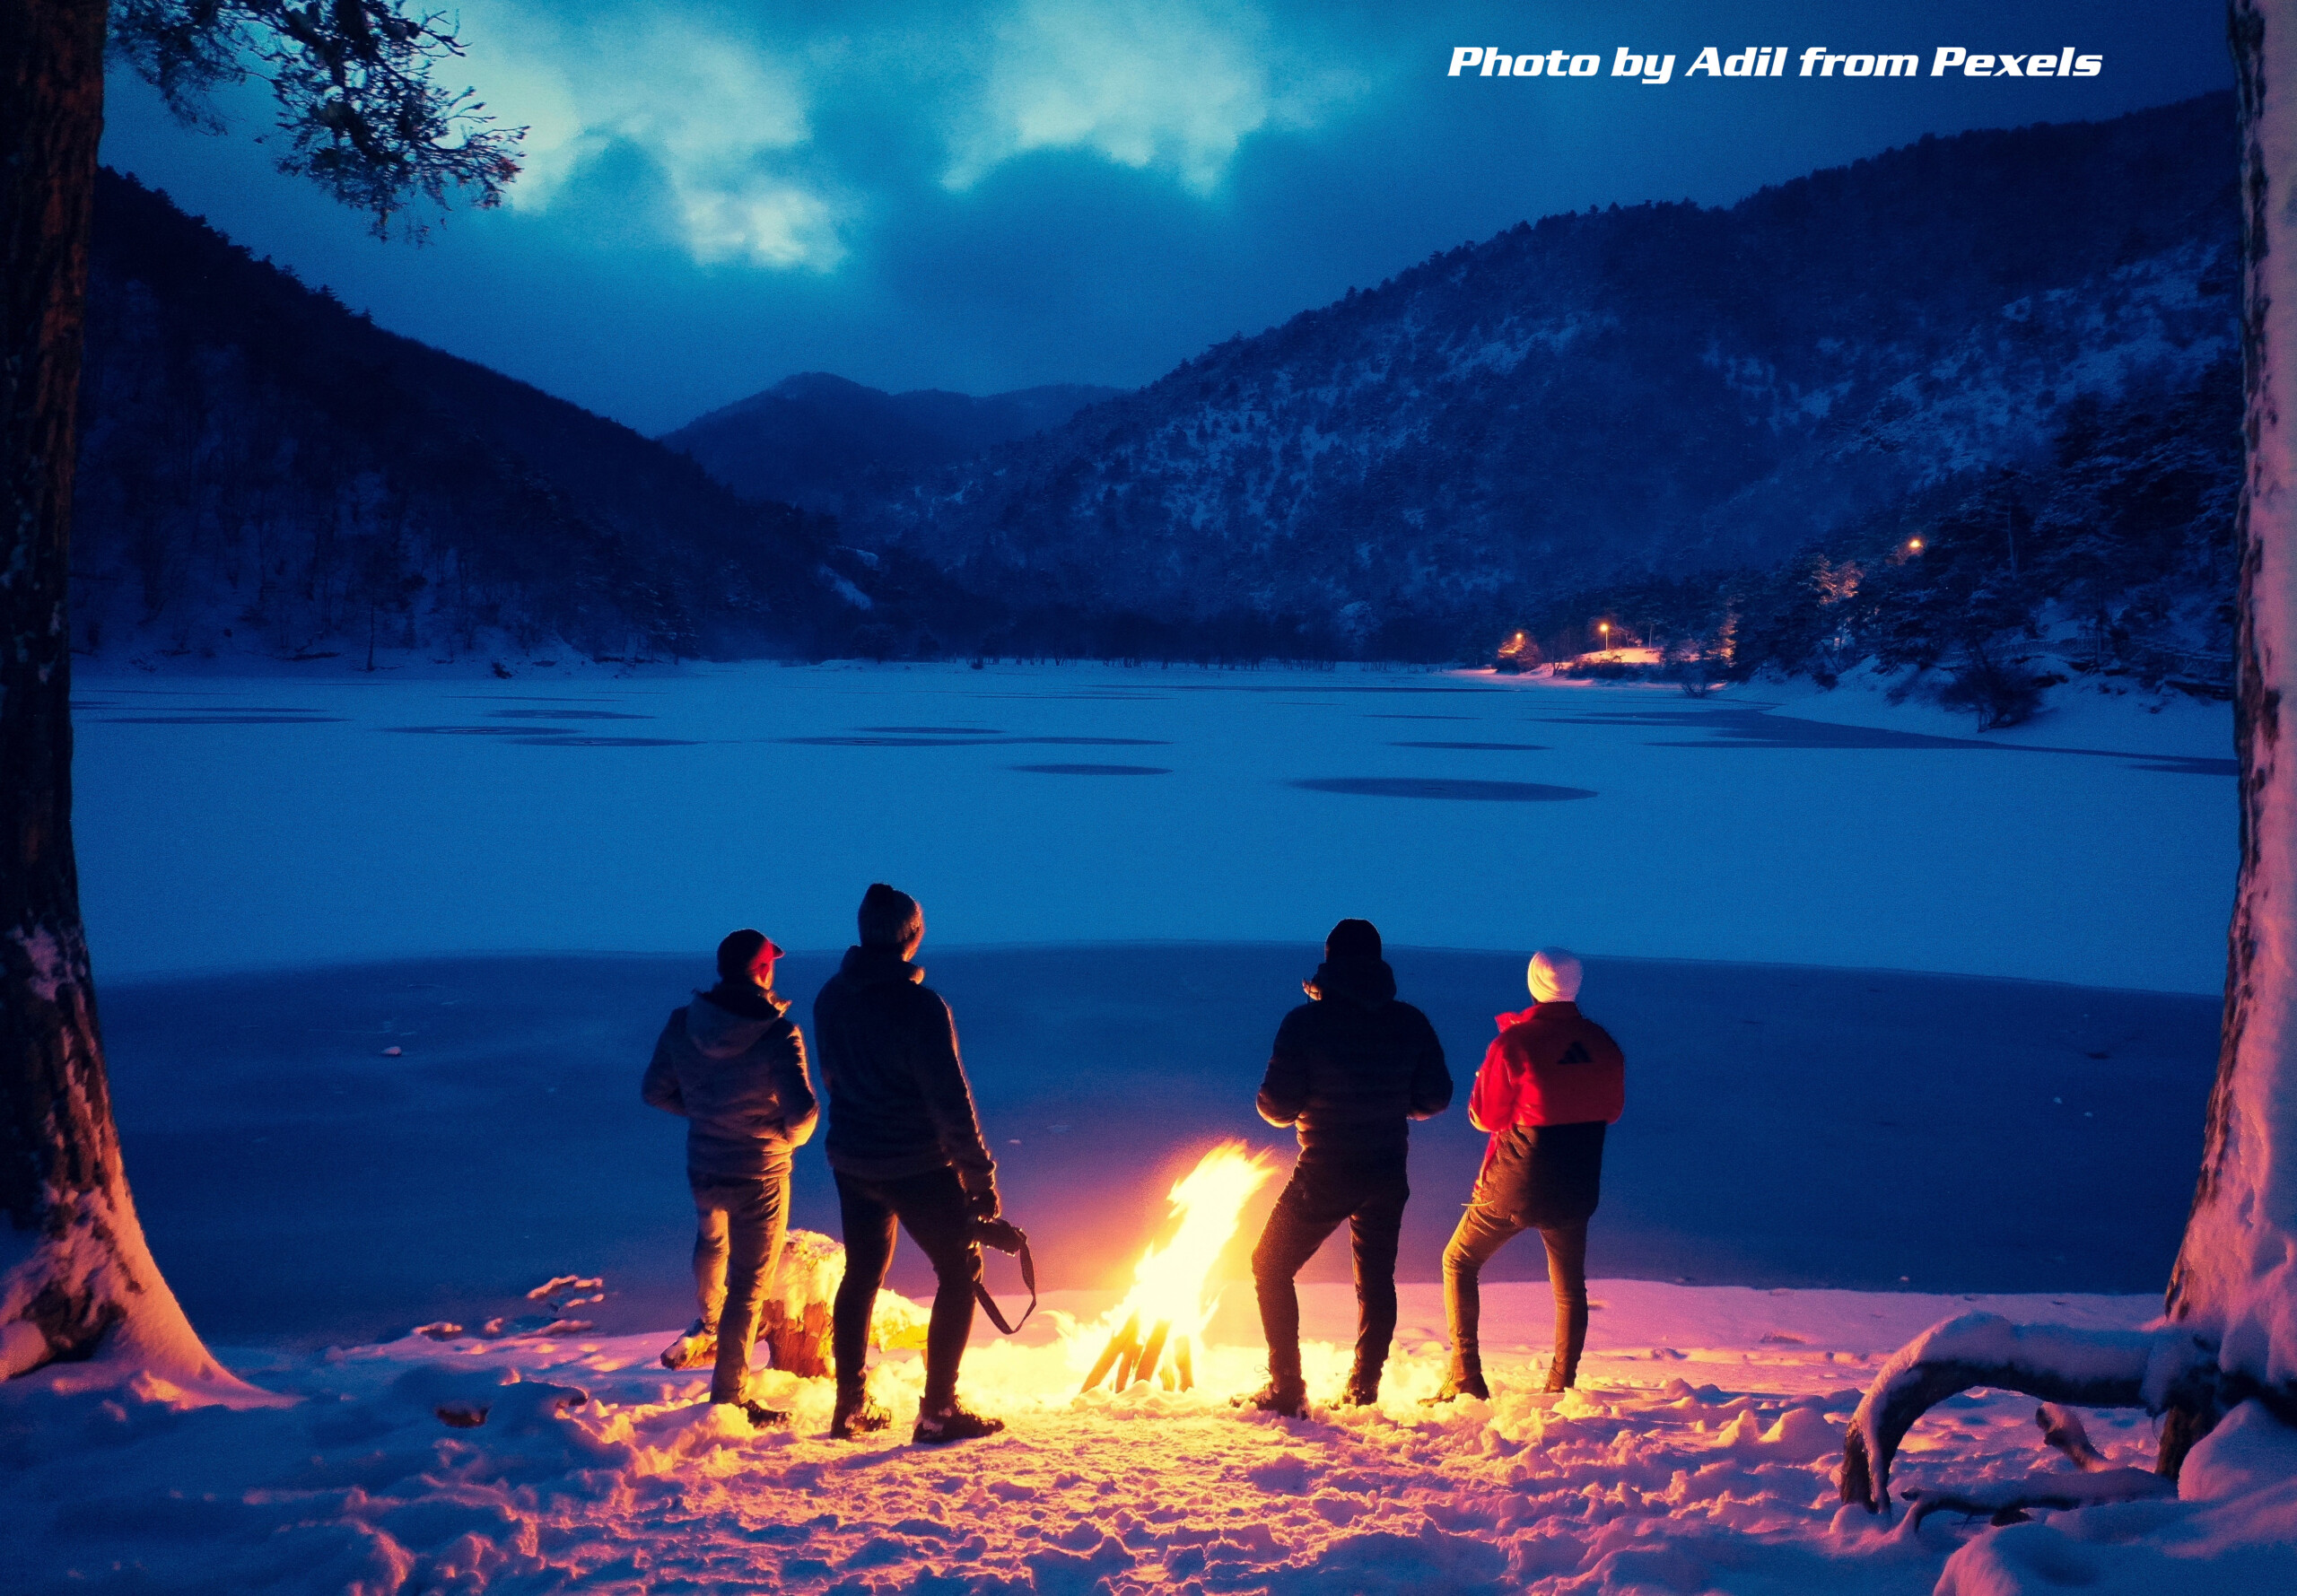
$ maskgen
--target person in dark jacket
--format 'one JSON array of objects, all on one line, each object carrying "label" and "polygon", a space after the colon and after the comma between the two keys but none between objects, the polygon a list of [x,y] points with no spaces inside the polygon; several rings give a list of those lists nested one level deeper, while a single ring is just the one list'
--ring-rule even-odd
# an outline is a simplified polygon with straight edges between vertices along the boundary
[{"label": "person in dark jacket", "polygon": [[1555,1346],[1545,1389],[1558,1392],[1574,1386],[1588,1325],[1585,1257],[1588,1220],[1598,1207],[1606,1128],[1621,1117],[1624,1103],[1624,1055],[1608,1032],[1579,1013],[1576,1000],[1584,976],[1580,961],[1562,949],[1542,949],[1530,962],[1527,979],[1534,1007],[1498,1016],[1499,1034],[1489,1047],[1471,1095],[1470,1121],[1492,1136],[1471,1199],[1444,1256],[1446,1313],[1453,1347],[1450,1373],[1436,1400],[1489,1395],[1480,1358],[1480,1269],[1507,1241],[1524,1229],[1537,1228],[1545,1244],[1555,1313]]},{"label": "person in dark jacket", "polygon": [[924,936],[924,919],[916,901],[882,883],[869,887],[858,913],[860,940],[815,999],[814,1017],[830,1108],[825,1148],[840,1199],[846,1269],[834,1301],[833,1347],[837,1382],[833,1435],[884,1428],[890,1416],[866,1394],[866,1355],[872,1310],[890,1261],[898,1224],[926,1255],[938,1275],[928,1331],[925,1386],[913,1440],[930,1444],[983,1436],[1003,1429],[1002,1420],[973,1414],[959,1405],[955,1390],[983,1269],[974,1227],[1000,1216],[994,1164],[980,1130],[949,1009],[912,961]]},{"label": "person in dark jacket", "polygon": [[1299,1417],[1306,1408],[1298,1342],[1297,1272],[1343,1220],[1350,1226],[1360,1324],[1353,1369],[1342,1401],[1352,1406],[1375,1404],[1397,1315],[1394,1266],[1402,1212],[1407,1200],[1408,1120],[1425,1120],[1449,1107],[1454,1089],[1437,1036],[1421,1010],[1401,1001],[1376,928],[1363,919],[1340,920],[1327,938],[1324,961],[1304,988],[1311,1001],[1290,1011],[1280,1026],[1256,1105],[1270,1124],[1297,1127],[1301,1154],[1254,1249],[1253,1269],[1269,1355],[1270,1383],[1245,1403],[1258,1408]]},{"label": "person in dark jacket", "polygon": [[792,1153],[811,1137],[819,1112],[808,1074],[804,1038],[773,988],[773,964],[782,951],[761,933],[747,929],[729,934],[717,950],[718,983],[669,1016],[641,1086],[645,1103],[687,1119],[687,1173],[699,1218],[694,1263],[701,1313],[691,1329],[661,1356],[666,1367],[688,1368],[712,1362],[712,1401],[743,1404],[754,1424],[787,1423],[789,1415],[746,1400],[749,1362],[757,1324],[786,1231]]}]

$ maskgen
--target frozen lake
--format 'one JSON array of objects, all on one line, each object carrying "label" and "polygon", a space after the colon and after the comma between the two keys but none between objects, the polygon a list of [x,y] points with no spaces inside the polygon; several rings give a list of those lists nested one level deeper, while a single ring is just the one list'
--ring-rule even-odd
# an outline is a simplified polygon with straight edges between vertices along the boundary
[{"label": "frozen lake", "polygon": [[2086,699],[2010,737],[1972,737],[1968,720],[1884,707],[1872,693],[1751,693],[1693,701],[1670,690],[1575,687],[1427,672],[738,665],[629,677],[523,670],[516,678],[87,679],[78,687],[78,829],[84,903],[99,977],[514,950],[690,953],[748,923],[794,950],[843,946],[862,886],[886,878],[921,899],[936,947],[1175,940],[1302,943],[1345,914],[1371,918],[1397,946],[1516,950],[1552,942],[1602,955],[1916,970],[2208,994],[2220,990],[2236,836],[2226,711]]},{"label": "frozen lake", "polygon": [[[520,1294],[555,1275],[605,1276],[608,1301],[583,1313],[607,1331],[669,1330],[691,1315],[682,1122],[639,1104],[635,1085],[664,1016],[708,972],[704,957],[450,959],[118,984],[106,997],[105,1023],[127,1164],[157,1256],[197,1325],[222,1341],[367,1341],[441,1318],[469,1325],[530,1310]],[[2210,999],[1980,979],[1658,961],[1591,960],[1584,1007],[1613,1030],[1629,1056],[1629,1111],[1611,1136],[1589,1264],[1597,1278],[1918,1292],[2157,1292],[2166,1278],[2190,1199],[2215,1051],[2216,1005]],[[1289,1160],[1290,1135],[1262,1125],[1252,1106],[1271,1035],[1316,947],[1210,945],[944,951],[921,959],[954,1008],[1009,1210],[1032,1233],[1044,1285],[1071,1290],[1117,1285],[1166,1215],[1165,1190],[1214,1140],[1237,1136]],[[1391,949],[1403,995],[1429,1012],[1462,1085],[1451,1112],[1415,1128],[1400,1278],[1431,1283],[1484,1148],[1463,1106],[1498,1008],[1524,1002],[1514,955]],[[795,1222],[836,1234],[835,1195],[817,1145],[797,1159]],[[833,961],[796,955],[777,973],[802,1017]],[[1535,1239],[1502,1252],[1489,1278],[1543,1278]],[[1226,1260],[1237,1280],[1276,1186],[1262,1190]],[[1345,1232],[1309,1267],[1308,1279],[1347,1278]],[[894,1282],[925,1295],[930,1276],[904,1243]],[[993,1260],[991,1278],[1012,1291],[1011,1264]]]},{"label": "frozen lake", "polygon": [[[1591,1260],[1598,1276],[1876,1289],[2152,1291],[2163,1279],[2189,1195],[2214,1044],[2234,823],[2223,711],[2086,699],[2005,740],[1861,693],[1709,698],[1412,672],[746,666],[637,678],[83,682],[79,694],[80,857],[129,1163],[161,1258],[198,1321],[223,1339],[363,1339],[423,1321],[518,1312],[522,1289],[558,1272],[607,1275],[605,1325],[652,1330],[684,1318],[686,1214],[676,1121],[638,1107],[633,1083],[662,1016],[698,982],[724,929],[753,922],[794,950],[781,981],[804,1014],[869,879],[893,879],[926,903],[930,978],[952,998],[1014,1212],[1035,1230],[1049,1286],[1105,1286],[1158,1217],[1174,1167],[1225,1134],[1286,1147],[1250,1109],[1268,1041],[1333,919],[1361,913],[1383,926],[1405,990],[1435,1017],[1464,1089],[1499,1009],[1521,1007],[1524,951],[1559,941],[1592,955],[1587,1007],[1622,1038],[1634,1077]],[[1483,1140],[1458,1110],[1417,1131],[1402,1274],[1429,1281]],[[799,1222],[834,1229],[827,1174],[813,1152],[799,1162]],[[1536,1249],[1516,1247],[1494,1275],[1536,1274]],[[1336,1245],[1311,1278],[1345,1274]]]}]

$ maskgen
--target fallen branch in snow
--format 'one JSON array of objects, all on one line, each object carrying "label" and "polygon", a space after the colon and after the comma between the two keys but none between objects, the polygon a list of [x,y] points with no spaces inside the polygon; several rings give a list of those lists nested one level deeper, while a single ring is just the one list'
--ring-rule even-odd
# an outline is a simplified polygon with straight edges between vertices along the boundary
[{"label": "fallen branch in snow", "polygon": [[1863,1397],[1846,1438],[1840,1497],[1878,1513],[1887,1510],[1890,1467],[1900,1442],[1921,1415],[1950,1396],[1979,1385],[2080,1407],[2141,1408],[2156,1415],[2173,1408],[2190,1412],[2214,1412],[2219,1405],[2216,1350],[2184,1328],[2126,1331],[2083,1330],[2055,1326],[2019,1326],[1998,1315],[1974,1313],[1934,1325],[1892,1356]]},{"label": "fallen branch in snow", "polygon": [[2176,1483],[2150,1470],[2119,1466],[2090,1472],[2032,1476],[1952,1490],[1912,1489],[1900,1494],[1910,1508],[1907,1530],[1909,1534],[1932,1513],[1950,1511],[1989,1517],[1996,1523],[2019,1522],[2029,1507],[2064,1511],[2110,1502],[2175,1496]]}]

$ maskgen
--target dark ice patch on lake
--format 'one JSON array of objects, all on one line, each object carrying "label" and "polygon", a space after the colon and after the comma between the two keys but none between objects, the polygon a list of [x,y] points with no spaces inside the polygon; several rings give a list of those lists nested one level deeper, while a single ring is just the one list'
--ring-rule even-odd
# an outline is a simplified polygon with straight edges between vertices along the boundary
[{"label": "dark ice patch on lake", "polygon": [[1599,795],[1593,789],[1534,783],[1468,779],[1384,778],[1297,779],[1286,784],[1297,789],[1355,796],[1425,799],[1508,802],[1546,802],[1591,798]]},{"label": "dark ice patch on lake", "polygon": [[655,717],[629,712],[584,709],[552,710],[512,709],[491,711],[493,718],[552,720],[609,720],[651,719]]},{"label": "dark ice patch on lake", "polygon": [[[592,736],[575,733],[552,734],[546,727],[528,724],[468,726],[411,726],[385,728],[386,731],[410,734],[467,737],[489,737],[522,746],[698,746],[700,739]],[[612,717],[617,719],[643,719],[651,717]]]},{"label": "dark ice patch on lake", "polygon": [[519,736],[509,740],[522,746],[548,746],[623,747],[699,746],[701,740],[657,737],[570,735],[562,736]]},{"label": "dark ice patch on lake", "polygon": [[[687,957],[580,955],[449,959],[107,984],[103,1009],[114,1097],[140,1214],[171,1284],[210,1340],[236,1344],[375,1339],[434,1320],[478,1324],[544,1278],[605,1277],[607,1301],[582,1310],[605,1333],[675,1329],[693,1317],[682,1121],[642,1106],[635,1086],[665,1016],[710,980],[708,948]],[[1595,1277],[1916,1291],[2155,1291],[2167,1277],[2190,1197],[2217,1047],[2217,999],[1985,978],[1589,956],[1582,1006],[1618,1037],[1629,1058],[1628,1114],[1611,1132],[1589,1258]],[[1291,1137],[1261,1123],[1253,1105],[1271,1038],[1319,954],[1306,942],[924,950],[929,981],[953,1005],[1009,1212],[1029,1230],[1046,1288],[1112,1285],[1162,1220],[1169,1185],[1212,1141],[1234,1135],[1290,1163]],[[1463,1105],[1496,1012],[1524,1007],[1524,954],[1390,948],[1402,996],[1431,1016],[1459,1086],[1450,1111],[1414,1127],[1400,1277],[1432,1281],[1485,1147]],[[835,1234],[837,1201],[817,1138],[797,1157],[792,1222]],[[791,953],[776,971],[801,1017],[837,955]],[[1277,1187],[1263,1190],[1222,1273],[1249,1296],[1245,1260]],[[1539,1278],[1536,1239],[1504,1250],[1487,1278]],[[893,1269],[895,1288],[929,1297],[930,1274],[905,1244]],[[1344,1235],[1308,1267],[1308,1279],[1347,1278]]]},{"label": "dark ice patch on lake", "polygon": [[1917,749],[1979,751],[2110,758],[2135,762],[2134,768],[2166,773],[2220,776],[2239,775],[2236,760],[2144,754],[2135,751],[2017,744],[1801,720],[1752,708],[1738,707],[1703,711],[1622,711],[1534,718],[1549,723],[1676,727],[1707,734],[1694,740],[1657,739],[1647,746],[1667,747],[1858,750]]},{"label": "dark ice patch on lake", "polygon": [[997,746],[1169,746],[1167,739],[1097,737],[1046,736],[939,736],[933,737],[850,735],[799,737],[778,739],[785,744],[825,746],[951,747]]},{"label": "dark ice patch on lake", "polygon": [[337,723],[345,718],[310,714],[252,712],[228,714],[210,714],[192,713],[140,716],[106,716],[101,721],[106,724],[163,725],[280,725]]},{"label": "dark ice patch on lake", "polygon": [[1016,772],[1076,776],[1128,776],[1172,774],[1169,768],[1123,764],[1070,763],[1014,764],[1006,768]]}]

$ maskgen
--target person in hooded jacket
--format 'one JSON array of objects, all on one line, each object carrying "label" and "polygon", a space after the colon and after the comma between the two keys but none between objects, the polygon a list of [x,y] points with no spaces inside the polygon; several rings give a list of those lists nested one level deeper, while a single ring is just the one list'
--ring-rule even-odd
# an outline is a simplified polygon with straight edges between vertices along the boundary
[{"label": "person in hooded jacket", "polygon": [[983,1269],[975,1227],[1000,1217],[994,1163],[983,1138],[948,1004],[922,981],[924,972],[912,962],[925,933],[921,909],[911,896],[879,882],[868,888],[857,915],[860,940],[815,999],[814,1018],[830,1106],[825,1150],[839,1195],[846,1267],[833,1304],[833,1346],[837,1387],[831,1434],[839,1438],[886,1426],[891,1416],[866,1393],[866,1353],[874,1303],[892,1258],[898,1225],[928,1257],[938,1278],[928,1326],[925,1383],[913,1441],[930,1445],[987,1435],[1003,1429],[1003,1421],[971,1413],[959,1405],[955,1391]]},{"label": "person in hooded jacket", "polygon": [[755,1425],[786,1424],[790,1415],[746,1400],[754,1338],[787,1226],[792,1153],[812,1136],[819,1110],[808,1074],[804,1037],[773,988],[773,966],[782,951],[759,931],[745,929],[726,936],[717,952],[718,982],[669,1016],[641,1085],[643,1102],[687,1119],[687,1173],[699,1221],[694,1259],[700,1313],[693,1327],[661,1355],[666,1367],[689,1368],[712,1363],[712,1402],[741,1404]]},{"label": "person in hooded jacket", "polygon": [[1534,1007],[1497,1017],[1500,1034],[1489,1044],[1470,1097],[1470,1121],[1491,1137],[1471,1199],[1443,1257],[1452,1364],[1437,1402],[1468,1395],[1489,1400],[1479,1344],[1480,1269],[1508,1240],[1525,1229],[1538,1229],[1545,1245],[1555,1313],[1555,1345],[1545,1389],[1558,1392],[1574,1386],[1588,1325],[1585,1259],[1588,1221],[1598,1206],[1605,1132],[1624,1112],[1624,1058],[1607,1031],[1578,1012],[1576,999],[1584,980],[1581,961],[1562,949],[1542,949],[1532,958],[1526,977]]},{"label": "person in hooded jacket", "polygon": [[1348,1405],[1374,1405],[1397,1318],[1394,1267],[1402,1214],[1408,1197],[1408,1121],[1428,1119],[1448,1107],[1454,1089],[1437,1036],[1422,1011],[1398,999],[1376,928],[1360,918],[1340,920],[1326,940],[1324,961],[1303,989],[1312,1000],[1289,1011],[1279,1028],[1256,1106],[1269,1124],[1296,1127],[1301,1152],[1253,1253],[1253,1270],[1269,1356],[1270,1382],[1239,1404],[1297,1417],[1306,1412],[1295,1276],[1341,1222],[1349,1224],[1360,1324],[1353,1368],[1341,1401]]}]

